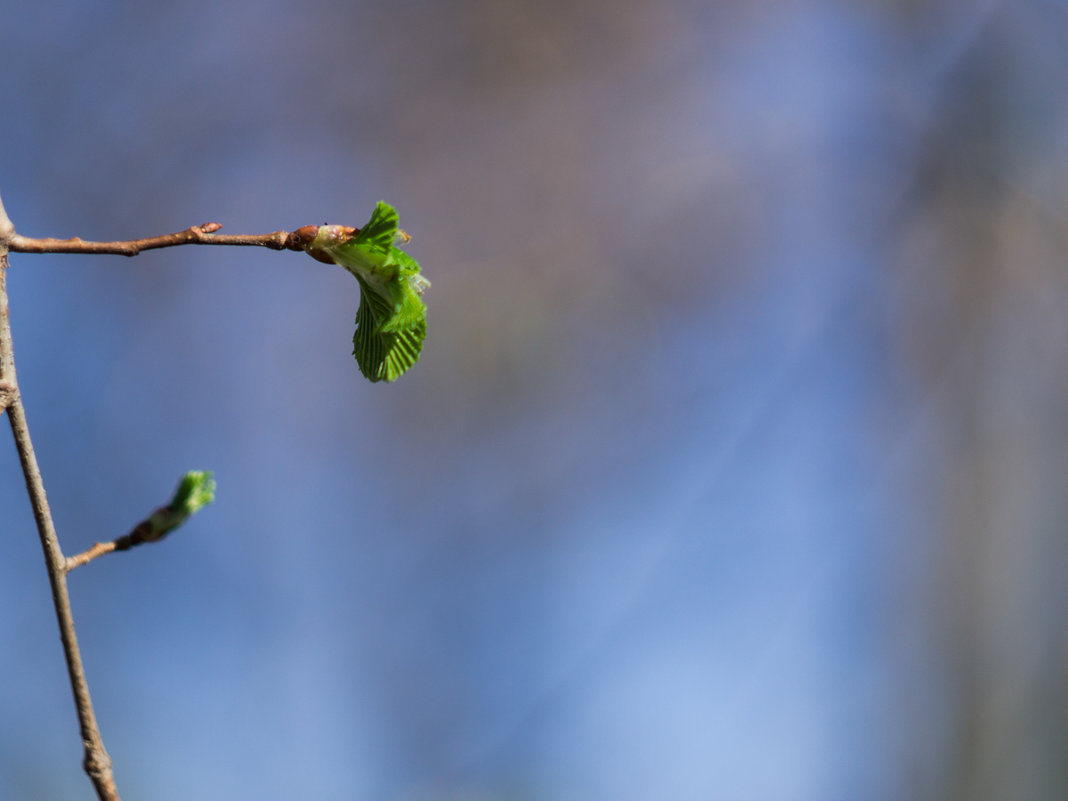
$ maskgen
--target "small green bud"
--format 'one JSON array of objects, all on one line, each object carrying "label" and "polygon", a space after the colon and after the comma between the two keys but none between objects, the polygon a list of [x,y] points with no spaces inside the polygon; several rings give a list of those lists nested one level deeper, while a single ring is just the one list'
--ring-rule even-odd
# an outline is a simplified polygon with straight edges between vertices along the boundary
[{"label": "small green bud", "polygon": [[185,522],[188,517],[213,501],[216,484],[211,471],[189,471],[181,479],[169,504],[158,509],[147,519],[147,526],[140,526],[140,540],[147,542],[158,541]]}]

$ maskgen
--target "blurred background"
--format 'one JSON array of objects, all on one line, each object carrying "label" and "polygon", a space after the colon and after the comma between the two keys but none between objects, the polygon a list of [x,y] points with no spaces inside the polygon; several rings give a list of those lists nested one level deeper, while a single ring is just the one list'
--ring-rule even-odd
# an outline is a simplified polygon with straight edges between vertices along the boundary
[{"label": "blurred background", "polygon": [[[19,381],[62,544],[69,554],[124,533],[168,497],[185,469],[215,470],[219,500],[164,543],[104,558],[71,575],[75,617],[100,722],[124,799],[781,801],[1064,798],[1068,792],[1068,434],[1068,280],[1064,265],[1068,195],[1068,2],[635,0],[151,3],[2,1],[0,189],[20,234],[112,240],[165,233],[213,219],[228,233],[258,233],[326,222],[362,225],[379,198],[395,204],[428,279],[429,335],[420,364],[393,385],[367,383],[349,354],[359,288],[350,275],[296,253],[189,246],[128,258],[14,254],[8,278]],[[91,798],[39,546],[7,425],[0,450],[0,798]]]}]

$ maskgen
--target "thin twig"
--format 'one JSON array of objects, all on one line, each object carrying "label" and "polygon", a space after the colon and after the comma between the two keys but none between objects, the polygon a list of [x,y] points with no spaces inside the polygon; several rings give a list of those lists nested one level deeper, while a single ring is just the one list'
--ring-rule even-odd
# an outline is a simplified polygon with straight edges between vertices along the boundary
[{"label": "thin twig", "polygon": [[77,238],[62,239],[25,237],[12,232],[6,237],[9,251],[29,253],[61,253],[135,255],[146,250],[189,244],[235,246],[258,246],[276,250],[301,249],[289,232],[280,231],[259,235],[226,235],[214,233],[222,228],[221,223],[211,222],[170,234],[131,240],[101,242],[87,241]]},{"label": "thin twig", "polygon": [[278,231],[262,235],[221,235],[216,233],[222,226],[214,221],[166,235],[123,241],[97,242],[72,239],[34,239],[17,234],[0,201],[0,414],[7,410],[44,553],[67,668],[77,710],[84,749],[83,765],[101,801],[120,801],[113,777],[112,762],[104,746],[95,717],[75,632],[67,584],[67,572],[110,551],[127,549],[142,542],[157,540],[198,507],[211,500],[197,499],[193,508],[165,509],[169,516],[162,523],[151,517],[141,523],[129,534],[108,543],[98,543],[88,550],[68,559],[64,555],[58,541],[30,437],[15,371],[6,286],[9,251],[29,253],[62,253],[136,255],[142,251],[186,244],[264,247],[275,250],[303,250],[314,238],[318,229],[311,225],[292,232]]},{"label": "thin twig", "polygon": [[17,234],[0,201],[0,411],[8,413],[43,549],[69,677],[77,710],[84,749],[83,765],[101,801],[120,801],[113,777],[112,763],[104,746],[95,717],[76,637],[67,584],[67,572],[105,553],[127,549],[142,542],[157,540],[211,498],[198,497],[191,508],[163,509],[168,514],[159,520],[149,517],[128,534],[108,543],[98,543],[88,550],[68,559],[64,555],[58,541],[30,437],[15,371],[6,286],[8,252],[136,255],[142,251],[187,244],[264,247],[275,250],[302,250],[315,238],[318,228],[306,226],[293,232],[279,231],[262,235],[222,235],[215,233],[223,226],[213,222],[165,235],[125,241],[98,242],[69,239],[34,239]]},{"label": "thin twig", "polygon": [[[24,408],[19,395],[13,353],[6,282],[8,262],[6,250],[0,248],[0,379],[9,389],[7,410],[44,554],[64,654],[78,716],[84,751],[83,766],[94,786],[100,801],[120,801],[113,777],[112,764],[103,743],[95,717],[76,636],[66,579],[65,559],[58,541],[30,436]],[[0,205],[0,230],[7,218]]]},{"label": "thin twig", "polygon": [[94,559],[105,554],[118,550],[118,544],[119,540],[113,540],[105,543],[97,542],[90,548],[85,551],[74,556],[66,557],[64,564],[64,572],[68,573],[74,569],[83,565],[87,564]]},{"label": "thin twig", "polygon": [[[153,527],[152,515],[137,524],[129,533],[108,542],[97,542],[90,548],[83,552],[65,559],[64,567],[66,573],[103,555],[116,551],[124,551],[147,542],[157,541],[158,539],[152,539]],[[166,509],[159,509],[153,514],[157,514]]]}]

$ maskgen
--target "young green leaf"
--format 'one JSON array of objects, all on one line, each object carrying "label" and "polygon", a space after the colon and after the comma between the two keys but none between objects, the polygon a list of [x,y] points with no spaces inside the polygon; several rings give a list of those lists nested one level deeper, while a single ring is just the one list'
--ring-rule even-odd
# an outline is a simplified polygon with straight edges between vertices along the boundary
[{"label": "young green leaf", "polygon": [[165,506],[159,508],[136,528],[139,533],[139,541],[150,542],[157,541],[181,525],[193,514],[214,501],[216,484],[211,471],[188,471],[183,475],[170,502]]},{"label": "young green leaf", "polygon": [[361,229],[332,225],[321,226],[302,247],[317,260],[339,264],[355,276],[360,286],[361,294],[353,340],[353,352],[362,374],[373,382],[394,380],[405,372],[418,360],[426,334],[426,307],[420,296],[430,284],[420,273],[420,267],[416,260],[397,247],[398,241],[407,241],[408,236],[399,230],[397,210],[383,202],[379,202],[367,224]]}]

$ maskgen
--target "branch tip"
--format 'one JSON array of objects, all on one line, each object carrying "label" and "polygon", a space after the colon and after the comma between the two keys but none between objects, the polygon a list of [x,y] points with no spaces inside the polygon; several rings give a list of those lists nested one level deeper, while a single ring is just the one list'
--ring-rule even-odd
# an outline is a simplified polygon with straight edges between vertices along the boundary
[{"label": "branch tip", "polygon": [[63,565],[64,572],[68,572],[108,553],[127,550],[143,543],[159,541],[181,525],[193,514],[214,501],[216,484],[211,471],[188,471],[181,479],[171,500],[140,522],[127,534],[105,543],[98,542],[82,553],[66,558]]}]

